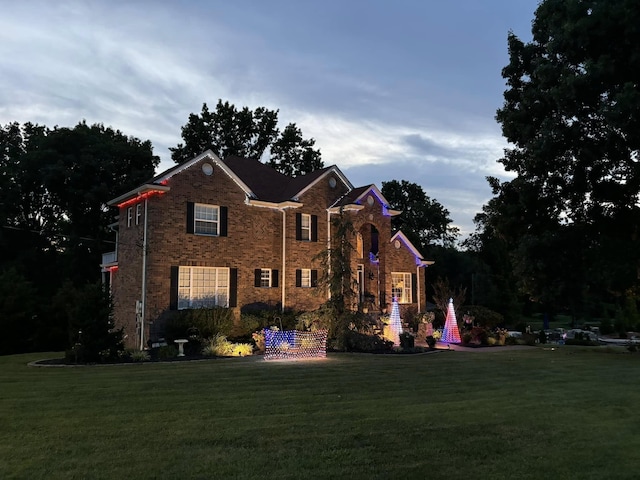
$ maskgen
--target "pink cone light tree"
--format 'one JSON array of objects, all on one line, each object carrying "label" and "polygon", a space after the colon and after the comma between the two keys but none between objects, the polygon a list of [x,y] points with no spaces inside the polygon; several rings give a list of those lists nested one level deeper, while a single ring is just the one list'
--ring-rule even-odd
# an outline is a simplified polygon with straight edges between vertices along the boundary
[{"label": "pink cone light tree", "polygon": [[457,323],[453,302],[452,298],[451,298],[448,305],[446,317],[445,324],[442,336],[440,340],[441,343],[461,343],[461,339]]}]

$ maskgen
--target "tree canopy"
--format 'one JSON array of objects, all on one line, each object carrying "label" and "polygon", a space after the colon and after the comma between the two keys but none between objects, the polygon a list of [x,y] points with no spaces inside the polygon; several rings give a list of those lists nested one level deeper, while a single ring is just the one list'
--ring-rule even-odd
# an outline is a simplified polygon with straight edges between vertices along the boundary
[{"label": "tree canopy", "polygon": [[[72,128],[60,127],[49,128],[45,126],[15,122],[0,127],[0,273],[6,281],[0,287],[13,283],[23,286],[15,292],[34,292],[31,298],[20,298],[21,302],[35,303],[33,297],[39,298],[29,315],[34,318],[46,312],[47,321],[32,320],[31,348],[65,348],[59,342],[61,335],[56,334],[56,341],[46,337],[54,330],[61,330],[64,341],[66,325],[53,325],[56,315],[50,302],[65,280],[76,286],[100,280],[99,266],[102,253],[114,249],[113,235],[108,226],[114,219],[106,204],[118,192],[133,188],[152,176],[160,159],[153,154],[151,144],[100,124],[88,125],[83,121]],[[0,321],[15,326],[23,321],[1,314]],[[11,336],[11,329],[5,329],[2,334]],[[38,325],[47,332],[38,331]]]},{"label": "tree canopy", "polygon": [[595,0],[544,0],[538,6],[532,28],[533,39],[526,44],[512,33],[508,35],[509,64],[501,71],[507,83],[503,105],[496,117],[510,146],[499,161],[517,177],[503,183],[494,178],[489,179],[495,196],[484,208],[482,225],[504,241],[510,252],[524,292],[548,304],[571,309],[574,314],[581,314],[587,303],[608,294],[625,295],[638,286],[640,251],[637,240],[640,221],[640,170],[639,166],[640,128],[640,4],[632,0],[601,1]]},{"label": "tree canopy", "polygon": [[219,100],[214,111],[210,111],[205,102],[200,114],[190,114],[188,121],[182,128],[182,138],[184,142],[170,149],[174,161],[179,164],[187,161],[209,149],[222,158],[233,156],[261,159],[269,153],[268,164],[283,174],[294,176],[312,172],[323,167],[320,151],[313,148],[316,140],[303,138],[301,130],[293,123],[288,124],[282,132],[278,129],[278,110],[270,110],[264,107],[258,107],[254,111],[245,106],[238,110],[233,104]]},{"label": "tree canopy", "polygon": [[392,219],[392,227],[403,231],[415,246],[425,252],[429,245],[433,243],[446,246],[452,246],[459,234],[459,229],[453,225],[448,210],[435,200],[426,195],[421,186],[404,180],[400,181],[393,180],[388,182],[382,182],[382,194],[389,201],[391,208],[403,211],[400,215]]}]

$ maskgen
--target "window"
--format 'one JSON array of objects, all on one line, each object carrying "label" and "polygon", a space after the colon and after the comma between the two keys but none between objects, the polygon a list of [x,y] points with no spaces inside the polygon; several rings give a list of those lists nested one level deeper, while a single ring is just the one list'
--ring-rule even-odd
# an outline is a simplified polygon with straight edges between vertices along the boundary
[{"label": "window", "polygon": [[142,204],[137,204],[136,207],[136,225],[139,225],[142,214]]},{"label": "window", "polygon": [[399,303],[412,303],[412,275],[409,273],[398,273],[392,272],[392,296],[397,299]]},{"label": "window", "polygon": [[311,269],[296,269],[296,287],[308,288],[317,286],[317,270]]},{"label": "window", "polygon": [[261,288],[278,287],[278,270],[274,269],[255,269],[255,277],[254,286]]},{"label": "window", "polygon": [[261,269],[261,287],[270,287],[271,285],[271,270],[269,269]]},{"label": "window", "polygon": [[133,212],[132,207],[128,207],[127,212],[127,227],[131,227],[133,215]]},{"label": "window", "polygon": [[187,202],[186,229],[187,233],[211,236],[227,237],[227,228],[228,208],[224,206],[220,206]]},{"label": "window", "polygon": [[317,216],[308,214],[296,213],[296,240],[304,241],[317,242]]},{"label": "window", "polygon": [[194,209],[194,233],[199,234],[217,236],[219,231],[219,207],[210,205],[200,204],[195,204]]},{"label": "window", "polygon": [[180,266],[178,272],[178,309],[220,306],[225,307],[229,306],[229,268],[201,267],[192,267]]},{"label": "window", "polygon": [[311,237],[311,215],[307,214],[301,214],[301,238],[299,239],[306,241],[310,241]]}]

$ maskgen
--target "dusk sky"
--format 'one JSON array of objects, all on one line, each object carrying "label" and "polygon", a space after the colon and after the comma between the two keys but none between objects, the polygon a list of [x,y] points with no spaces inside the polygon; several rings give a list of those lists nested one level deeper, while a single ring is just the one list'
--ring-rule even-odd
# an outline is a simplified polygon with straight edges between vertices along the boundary
[{"label": "dusk sky", "polygon": [[301,0],[167,1],[0,1],[0,123],[25,122],[72,127],[83,119],[90,123],[101,123],[154,144],[154,153],[162,159],[158,172],[174,165],[168,148],[181,142],[180,131],[191,113],[199,113],[204,102],[213,110],[219,98],[252,109],[261,106],[279,110],[279,127],[294,121],[302,130],[304,138],[314,137],[326,166],[336,164],[356,186],[404,179],[421,185],[427,195],[441,203],[465,235],[474,230],[472,219],[491,195],[485,176],[508,178],[497,161],[507,145],[494,118],[503,101],[504,82],[500,70],[508,63],[507,36],[510,29],[520,38],[528,41],[537,0],[377,0],[305,1]]}]

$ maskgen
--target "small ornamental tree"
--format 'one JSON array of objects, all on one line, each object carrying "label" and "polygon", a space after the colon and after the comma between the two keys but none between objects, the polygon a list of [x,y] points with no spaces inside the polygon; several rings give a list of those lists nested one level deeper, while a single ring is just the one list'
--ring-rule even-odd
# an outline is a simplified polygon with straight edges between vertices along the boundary
[{"label": "small ornamental tree", "polygon": [[321,263],[322,272],[318,280],[318,286],[328,290],[330,298],[322,307],[323,312],[330,318],[329,339],[333,340],[336,348],[343,348],[346,334],[351,323],[356,319],[354,313],[348,307],[353,304],[356,294],[356,286],[351,265],[352,254],[355,250],[351,240],[355,237],[355,230],[351,221],[342,211],[331,219],[332,233],[331,246],[313,258]]}]

